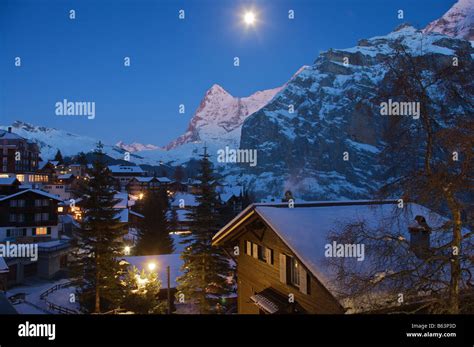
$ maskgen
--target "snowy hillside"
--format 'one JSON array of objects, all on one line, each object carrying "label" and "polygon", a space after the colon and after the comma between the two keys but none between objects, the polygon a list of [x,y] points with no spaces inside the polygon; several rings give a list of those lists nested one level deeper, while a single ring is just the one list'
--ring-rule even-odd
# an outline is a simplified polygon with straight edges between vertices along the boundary
[{"label": "snowy hillside", "polygon": [[451,37],[462,38],[470,41],[474,41],[474,0],[460,0],[452,6],[442,17],[430,23],[424,30],[425,33],[434,32],[441,33]]},{"label": "snowy hillside", "polygon": [[[59,149],[64,156],[73,156],[81,152],[87,153],[93,151],[100,139],[74,134],[63,130],[34,125],[20,121],[15,121],[11,126],[13,132],[38,144],[41,152],[41,157],[44,161],[53,159],[58,149]],[[117,159],[124,159],[125,149],[113,145],[107,144],[102,141],[104,148],[104,152],[111,157]],[[130,151],[131,155],[131,161],[138,164],[142,164],[159,165],[159,159],[155,160],[152,158],[146,158],[140,155],[135,154]],[[0,125],[0,129],[7,130],[9,126]]]},{"label": "snowy hillside", "polygon": [[[74,155],[80,152],[88,152],[94,150],[98,141],[99,140],[84,136],[78,135],[61,130],[41,126],[37,126],[21,121],[15,121],[11,126],[13,132],[38,144],[41,151],[41,156],[44,160],[53,159],[58,149],[60,149],[64,156]],[[9,126],[0,126],[0,129],[7,130]]]}]

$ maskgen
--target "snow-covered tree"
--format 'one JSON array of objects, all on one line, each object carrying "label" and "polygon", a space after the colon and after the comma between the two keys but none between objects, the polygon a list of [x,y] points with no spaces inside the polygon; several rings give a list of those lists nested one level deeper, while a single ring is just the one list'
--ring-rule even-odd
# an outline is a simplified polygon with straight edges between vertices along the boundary
[{"label": "snow-covered tree", "polygon": [[100,142],[95,151],[95,157],[92,169],[88,172],[91,178],[83,188],[82,197],[83,218],[79,228],[75,234],[75,247],[73,269],[80,282],[78,290],[79,300],[83,309],[97,313],[117,308],[120,304],[121,296],[121,289],[120,278],[124,270],[118,261],[123,252],[123,246],[122,237],[126,231],[117,216],[117,211],[114,207],[118,201],[114,197],[114,180],[104,160],[104,154]]},{"label": "snow-covered tree", "polygon": [[143,269],[141,272],[134,266],[123,279],[124,291],[124,295],[121,308],[138,314],[160,314],[165,313],[167,307],[167,303],[159,299],[159,294],[161,287],[161,282],[154,271],[147,272]]},{"label": "snow-covered tree", "polygon": [[182,268],[184,275],[178,278],[179,285],[178,290],[184,295],[186,302],[196,303],[201,313],[215,313],[219,311],[219,301],[222,296],[231,292],[231,284],[229,279],[233,275],[229,260],[222,248],[213,247],[211,243],[213,235],[218,231],[220,226],[219,201],[215,188],[216,182],[214,178],[212,164],[205,148],[200,164],[200,171],[197,178],[200,182],[195,198],[198,204],[189,214],[191,221],[191,235],[184,238],[183,242],[185,249],[182,254],[184,264]]}]

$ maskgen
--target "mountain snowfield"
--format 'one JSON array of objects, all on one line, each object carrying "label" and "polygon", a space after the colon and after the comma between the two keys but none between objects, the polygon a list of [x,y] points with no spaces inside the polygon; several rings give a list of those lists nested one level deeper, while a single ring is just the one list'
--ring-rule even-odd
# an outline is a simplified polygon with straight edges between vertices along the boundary
[{"label": "mountain snowfield", "polygon": [[228,93],[225,89],[215,83],[206,93],[198,108],[190,122],[186,133],[182,135],[166,146],[166,150],[171,150],[187,143],[219,143],[223,146],[227,145],[234,148],[238,148],[240,140],[240,133],[243,122],[249,115],[257,111],[271,100],[281,89],[281,87],[257,92],[248,97],[240,98],[235,97]]},{"label": "mountain snowfield", "polygon": [[[222,87],[216,84],[208,90],[191,120],[185,133],[164,147],[134,143],[128,145],[120,142],[115,145],[105,145],[104,151],[112,157],[122,159],[125,151],[132,153],[130,161],[140,164],[158,165],[161,161],[174,164],[184,163],[200,154],[205,143],[215,161],[217,150],[226,147],[258,150],[258,165],[254,168],[244,165],[216,163],[227,183],[244,185],[253,190],[257,197],[281,197],[286,189],[290,189],[299,200],[369,198],[378,186],[381,168],[375,159],[381,148],[381,135],[384,124],[379,118],[374,118],[375,110],[368,100],[380,86],[386,73],[381,63],[391,52],[393,43],[402,42],[413,54],[429,59],[445,56],[453,56],[460,47],[473,50],[467,40],[472,40],[474,0],[459,0],[445,15],[429,24],[425,29],[419,30],[405,25],[386,35],[360,40],[357,46],[345,49],[332,49],[321,54],[312,65],[302,67],[281,87],[257,92],[247,97],[238,98],[231,95]],[[58,148],[66,155],[74,155],[81,151],[87,152],[94,149],[98,140],[55,129],[36,126],[21,122],[14,122],[13,131],[40,144],[43,159],[53,158]],[[349,153],[350,161],[341,161],[343,151]],[[350,64],[346,66],[343,62],[343,57],[349,57]],[[290,105],[295,109],[290,113]]]},{"label": "mountain snowfield", "polygon": [[442,17],[430,23],[424,30],[425,33],[435,32],[447,35],[448,36],[465,39],[470,41],[474,41],[474,0],[460,0],[452,6]]},{"label": "mountain snowfield", "polygon": [[144,144],[134,142],[130,144],[127,144],[122,141],[119,141],[119,142],[115,144],[115,146],[124,150],[130,153],[133,153],[143,151],[155,150],[159,149],[159,147],[151,144],[144,145]]},{"label": "mountain snowfield", "polygon": [[[357,46],[345,49],[332,49],[321,54],[312,66],[305,69],[295,78],[267,105],[247,118],[242,127],[241,148],[258,149],[258,164],[255,168],[244,166],[229,171],[233,178],[245,185],[259,197],[282,197],[285,190],[290,189],[296,197],[306,200],[319,200],[362,199],[371,197],[383,181],[383,168],[379,163],[377,155],[383,147],[382,138],[388,118],[380,115],[379,106],[369,101],[388,81],[384,61],[392,55],[395,44],[402,44],[413,55],[427,61],[435,59],[447,60],[461,55],[461,51],[469,52],[467,59],[472,59],[474,50],[468,41],[453,38],[437,33],[424,33],[408,25],[403,25],[389,34],[359,41]],[[451,105],[446,99],[445,103],[454,113],[457,105]],[[349,58],[349,65],[344,65],[344,58]],[[342,160],[346,152],[349,160]],[[431,96],[438,97],[435,90]],[[290,105],[295,109],[290,113]]]}]

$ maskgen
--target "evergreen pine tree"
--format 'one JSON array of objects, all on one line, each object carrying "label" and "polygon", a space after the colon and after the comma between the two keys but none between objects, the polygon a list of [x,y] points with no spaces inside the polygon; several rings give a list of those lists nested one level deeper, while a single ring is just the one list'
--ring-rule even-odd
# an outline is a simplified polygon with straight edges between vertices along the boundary
[{"label": "evergreen pine tree", "polygon": [[173,179],[177,182],[181,183],[184,179],[185,177],[185,173],[183,168],[180,164],[179,166],[177,166],[175,170],[173,175]]},{"label": "evergreen pine tree", "polygon": [[80,227],[75,234],[75,243],[76,249],[73,269],[80,282],[78,292],[79,300],[83,309],[97,313],[116,308],[120,305],[122,287],[120,283],[120,277],[124,274],[124,270],[118,261],[123,252],[122,237],[126,231],[117,216],[117,211],[114,207],[118,200],[114,198],[114,180],[104,160],[103,146],[99,143],[95,152],[95,157],[92,168],[89,173],[91,177],[87,184],[82,189],[84,215]]},{"label": "evergreen pine tree", "polygon": [[60,152],[59,148],[54,158],[54,160],[58,162],[58,164],[63,164],[64,159],[63,158],[61,151]]},{"label": "evergreen pine tree", "polygon": [[206,150],[200,162],[200,172],[197,178],[200,182],[199,191],[194,195],[198,205],[189,213],[189,217],[192,221],[191,226],[191,235],[184,238],[183,243],[186,247],[182,254],[184,262],[182,269],[183,275],[178,278],[179,285],[178,289],[185,297],[186,301],[196,303],[199,307],[201,313],[216,313],[219,305],[219,298],[231,292],[231,285],[227,280],[232,273],[228,259],[221,248],[213,247],[211,243],[213,235],[218,231],[220,224],[219,201],[215,188],[212,165]]},{"label": "evergreen pine tree", "polygon": [[139,204],[140,212],[145,216],[140,224],[138,232],[138,241],[135,250],[135,254],[140,255],[145,255],[168,254],[173,253],[174,249],[174,245],[173,240],[170,234],[170,224],[168,220],[168,215],[169,203],[166,190],[162,188],[157,191],[150,191],[144,194],[143,198]]},{"label": "evergreen pine tree", "polygon": [[159,294],[161,287],[161,282],[158,278],[156,272],[147,272],[143,269],[140,273],[136,267],[133,267],[124,278],[125,288],[125,293],[121,308],[139,314],[160,314],[165,313],[167,307],[167,303],[159,299]]},{"label": "evergreen pine tree", "polygon": [[76,156],[75,160],[77,164],[86,165],[88,164],[87,157],[85,153],[84,152],[81,152]]}]

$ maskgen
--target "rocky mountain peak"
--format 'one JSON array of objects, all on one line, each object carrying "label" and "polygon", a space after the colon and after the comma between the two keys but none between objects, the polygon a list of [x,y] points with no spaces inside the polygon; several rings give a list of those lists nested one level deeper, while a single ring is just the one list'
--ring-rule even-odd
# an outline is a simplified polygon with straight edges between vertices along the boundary
[{"label": "rocky mountain peak", "polygon": [[470,41],[474,41],[474,0],[458,0],[442,17],[430,23],[424,30],[425,33],[434,32],[457,38],[461,38]]}]

